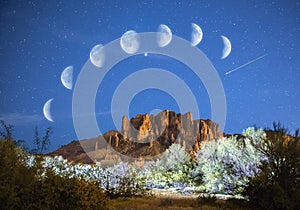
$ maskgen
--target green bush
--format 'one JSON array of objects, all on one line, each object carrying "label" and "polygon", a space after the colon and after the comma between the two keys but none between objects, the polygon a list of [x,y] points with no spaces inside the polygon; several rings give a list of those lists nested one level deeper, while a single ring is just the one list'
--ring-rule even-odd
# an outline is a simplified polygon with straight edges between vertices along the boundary
[{"label": "green bush", "polygon": [[35,164],[30,167],[28,165],[28,156],[25,151],[25,150],[18,146],[16,142],[12,139],[11,130],[13,128],[2,123],[2,130],[0,130],[0,185],[0,209],[107,209],[107,205],[108,199],[103,191],[100,187],[100,183],[87,182],[83,179],[75,178],[71,178],[58,175],[50,170],[42,171],[42,165],[43,158],[37,155]]},{"label": "green bush", "polygon": [[261,143],[262,144],[253,143],[257,150],[258,150],[267,156],[267,160],[261,161],[260,169],[261,171],[258,175],[252,178],[250,183],[244,193],[249,198],[251,203],[255,204],[264,209],[300,209],[300,143],[298,131],[292,136],[288,135],[288,131],[279,122],[278,124],[274,123],[274,130],[266,130],[267,136]]}]

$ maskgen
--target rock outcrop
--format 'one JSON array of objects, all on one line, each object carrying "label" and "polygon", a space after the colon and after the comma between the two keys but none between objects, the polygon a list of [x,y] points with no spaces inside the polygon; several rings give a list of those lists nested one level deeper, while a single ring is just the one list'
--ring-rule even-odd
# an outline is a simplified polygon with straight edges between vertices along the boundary
[{"label": "rock outcrop", "polygon": [[[91,163],[91,160],[95,162],[98,161],[102,162],[107,165],[112,164],[119,160],[121,156],[120,154],[130,157],[137,158],[151,158],[162,153],[174,143],[182,145],[193,157],[194,151],[200,149],[200,143],[203,141],[208,141],[225,136],[220,130],[218,124],[210,120],[193,120],[192,113],[178,114],[172,111],[166,110],[156,115],[139,114],[129,120],[127,116],[123,116],[121,130],[119,131],[112,130],[97,138],[82,140],[76,145],[76,149],[70,149],[67,145],[54,152],[55,155],[61,155],[71,161],[80,162],[80,157],[76,156],[81,156],[82,160],[81,162]],[[77,149],[80,144],[83,148],[83,150]],[[71,154],[73,150],[77,154]],[[85,157],[84,150],[88,154]],[[73,141],[72,146],[76,144]]]},{"label": "rock outcrop", "polygon": [[129,120],[127,116],[124,116],[122,120],[122,130],[117,134],[105,135],[105,138],[112,147],[119,152],[125,155],[129,155],[133,157],[143,157],[154,156],[168,148],[171,144],[176,143],[180,144],[188,150],[198,150],[201,141],[208,141],[225,136],[220,130],[218,125],[210,120],[193,120],[192,113],[189,112],[183,115],[167,110],[165,110],[157,115],[139,114],[135,117]]}]

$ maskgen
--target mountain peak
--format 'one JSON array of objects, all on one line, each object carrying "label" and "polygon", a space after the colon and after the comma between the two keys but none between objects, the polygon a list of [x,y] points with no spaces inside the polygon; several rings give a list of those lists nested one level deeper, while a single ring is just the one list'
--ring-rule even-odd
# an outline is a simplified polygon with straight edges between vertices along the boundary
[{"label": "mountain peak", "polygon": [[[219,125],[209,119],[205,120],[199,119],[193,120],[191,111],[182,115],[169,110],[164,110],[156,115],[142,114],[138,114],[134,117],[130,119],[125,115],[122,119],[122,126],[120,131],[107,131],[104,135],[96,138],[78,141],[77,145],[74,145],[74,142],[61,148],[49,155],[61,155],[65,158],[71,161],[87,163],[96,162],[101,162],[101,164],[110,164],[121,159],[125,156],[133,158],[149,158],[154,157],[162,153],[174,143],[180,144],[193,155],[193,151],[198,150],[201,141],[208,141],[222,137],[225,135],[219,129]],[[85,152],[78,152],[78,144],[80,144]],[[72,148],[77,148],[77,150],[72,150]],[[82,156],[82,161],[81,159],[77,156]],[[85,157],[87,156],[91,159],[89,160]]]}]

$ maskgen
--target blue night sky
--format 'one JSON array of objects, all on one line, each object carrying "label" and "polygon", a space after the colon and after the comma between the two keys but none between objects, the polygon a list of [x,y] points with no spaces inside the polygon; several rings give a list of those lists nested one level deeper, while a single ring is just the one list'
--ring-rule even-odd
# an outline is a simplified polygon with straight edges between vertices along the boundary
[{"label": "blue night sky", "polygon": [[[240,133],[249,126],[271,127],[273,121],[280,121],[292,131],[300,127],[300,5],[300,1],[285,0],[277,1],[162,1],[143,1],[139,0],[123,1],[54,1],[0,1],[0,60],[0,118],[15,126],[15,137],[26,141],[27,146],[30,147],[34,134],[34,126],[39,126],[40,132],[49,126],[53,127],[50,151],[77,139],[72,120],[72,98],[73,90],[66,89],[60,81],[61,72],[68,66],[74,66],[74,84],[83,66],[88,60],[91,49],[97,44],[104,45],[122,36],[126,31],[131,30],[138,32],[155,32],[160,24],[166,24],[176,36],[189,40],[191,35],[191,23],[197,23],[203,30],[203,39],[197,47],[203,51],[215,67],[223,84],[226,96],[227,108],[227,118],[224,133]],[[95,104],[98,123],[103,131],[116,129],[111,119],[110,104],[115,89],[126,76],[141,69],[152,67],[166,69],[180,77],[191,89],[197,99],[201,119],[211,118],[211,111],[209,97],[202,83],[179,61],[167,57],[150,54],[148,56],[136,55],[122,61],[107,74],[98,91]],[[167,93],[157,90],[149,89],[138,94],[130,104],[130,117],[156,109],[179,111],[176,101]],[[221,35],[226,36],[231,41],[232,51],[227,58],[221,60],[223,45]],[[50,98],[54,98],[51,108],[52,117],[55,122],[48,121],[43,114],[43,106]],[[266,56],[227,75],[225,73],[257,58],[262,55]]]}]

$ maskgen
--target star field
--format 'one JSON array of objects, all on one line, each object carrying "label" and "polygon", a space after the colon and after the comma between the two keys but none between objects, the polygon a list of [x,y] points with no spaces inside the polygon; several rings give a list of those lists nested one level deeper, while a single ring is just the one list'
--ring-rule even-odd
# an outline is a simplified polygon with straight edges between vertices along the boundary
[{"label": "star field", "polygon": [[[197,47],[203,51],[213,64],[222,81],[226,95],[227,107],[226,133],[241,133],[243,129],[255,124],[262,127],[271,126],[273,121],[280,121],[292,131],[300,127],[300,107],[299,103],[300,93],[300,1],[176,1],[142,1],[136,0],[128,1],[0,1],[0,118],[14,125],[16,138],[24,139],[30,147],[33,137],[34,126],[38,125],[42,129],[52,125],[54,131],[50,151],[77,138],[73,127],[72,116],[72,91],[66,89],[59,80],[62,70],[71,64],[74,68],[74,82],[89,57],[90,50],[97,44],[104,45],[120,37],[128,30],[139,32],[155,32],[160,24],[167,24],[174,34],[189,41],[191,30],[191,23],[197,23],[203,30],[203,39]],[[171,59],[148,54],[148,56],[135,56],[118,64],[106,77],[98,91],[95,110],[104,130],[115,129],[110,116],[110,103],[113,93],[119,82],[131,73],[143,68],[153,67],[168,69],[184,80],[190,87],[198,100],[201,118],[210,118],[211,111],[209,98],[202,83],[179,62]],[[148,112],[154,109],[170,109],[178,112],[178,106],[166,93],[150,90],[136,96],[131,105],[130,115]],[[55,123],[50,123],[43,115],[43,105],[49,98],[54,98],[51,110]],[[230,39],[232,47],[230,55],[225,59],[220,59],[223,47],[222,34]],[[225,73],[265,54],[268,55],[226,76]]]}]

